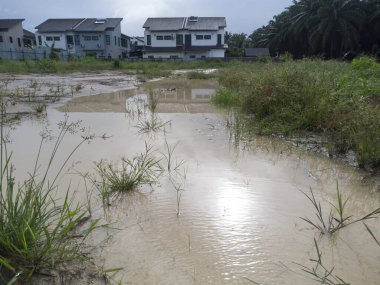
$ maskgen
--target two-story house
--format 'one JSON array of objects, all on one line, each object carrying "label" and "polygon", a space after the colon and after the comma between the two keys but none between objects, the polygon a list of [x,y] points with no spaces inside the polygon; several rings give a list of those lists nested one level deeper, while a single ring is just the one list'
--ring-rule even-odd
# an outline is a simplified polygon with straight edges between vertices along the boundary
[{"label": "two-story house", "polygon": [[24,46],[23,42],[24,34],[22,23],[25,19],[0,19],[0,48],[3,49],[20,49]]},{"label": "two-story house", "polygon": [[148,18],[143,26],[144,30],[145,44],[143,54],[143,58],[158,59],[178,58],[185,59],[214,58],[224,58],[226,48],[224,44],[224,30],[226,27],[226,17],[198,17],[192,16],[190,17],[160,18]]},{"label": "two-story house", "polygon": [[84,56],[89,53],[94,54],[98,58],[116,59],[124,57],[128,52],[128,47],[125,36],[121,32],[121,25],[122,18],[104,18],[100,19],[92,18],[76,18],[74,19],[49,19],[37,26],[36,38],[37,46],[46,46],[53,47],[57,49],[65,50],[79,57]]}]

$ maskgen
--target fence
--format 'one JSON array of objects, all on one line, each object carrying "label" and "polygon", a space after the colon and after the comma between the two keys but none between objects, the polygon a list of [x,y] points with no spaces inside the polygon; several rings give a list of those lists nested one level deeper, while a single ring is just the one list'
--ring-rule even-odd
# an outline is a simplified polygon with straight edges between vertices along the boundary
[{"label": "fence", "polygon": [[[1,48],[0,46],[0,58],[4,59],[23,60],[34,60],[49,59],[51,55],[52,49],[48,47],[36,48],[31,49],[29,48],[20,48],[18,49],[10,47],[11,48]],[[60,60],[68,60],[69,56],[68,52],[66,51],[59,51],[58,54]]]}]

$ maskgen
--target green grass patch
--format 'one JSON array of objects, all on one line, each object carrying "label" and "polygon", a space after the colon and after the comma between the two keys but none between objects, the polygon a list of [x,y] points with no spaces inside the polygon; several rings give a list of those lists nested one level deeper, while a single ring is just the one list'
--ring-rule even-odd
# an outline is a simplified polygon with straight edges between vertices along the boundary
[{"label": "green grass patch", "polygon": [[360,166],[380,167],[380,71],[379,64],[371,58],[359,58],[351,63],[334,61],[309,60],[291,61],[280,63],[269,63],[243,64],[226,68],[219,73],[218,80],[222,87],[214,98],[214,102],[222,106],[237,106],[248,119],[250,128],[259,133],[270,134],[292,135],[312,132],[320,134],[329,141],[329,152],[333,155],[344,153],[352,148],[355,152]]}]

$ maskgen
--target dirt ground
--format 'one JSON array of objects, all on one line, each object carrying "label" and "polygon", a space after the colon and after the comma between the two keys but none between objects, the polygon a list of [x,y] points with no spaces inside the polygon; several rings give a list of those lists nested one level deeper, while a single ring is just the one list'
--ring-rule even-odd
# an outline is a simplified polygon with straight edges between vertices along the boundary
[{"label": "dirt ground", "polygon": [[13,114],[32,113],[36,111],[36,104],[43,102],[48,103],[67,98],[113,92],[121,90],[132,89],[138,85],[138,81],[135,76],[129,75],[119,72],[104,72],[102,73],[89,74],[83,73],[76,73],[65,75],[52,75],[30,74],[26,75],[0,74],[0,92],[4,94],[11,94],[10,99],[11,100],[6,109],[8,114]]}]

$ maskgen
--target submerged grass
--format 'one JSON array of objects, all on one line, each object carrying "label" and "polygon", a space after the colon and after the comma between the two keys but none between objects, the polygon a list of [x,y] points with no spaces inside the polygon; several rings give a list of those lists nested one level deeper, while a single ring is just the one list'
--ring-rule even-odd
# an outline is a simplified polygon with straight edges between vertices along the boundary
[{"label": "submerged grass", "polygon": [[353,224],[371,219],[377,218],[380,214],[380,208],[378,208],[365,215],[362,217],[354,219],[351,215],[346,215],[346,206],[349,199],[344,199],[340,190],[337,183],[337,198],[336,205],[330,203],[332,208],[327,216],[326,216],[321,204],[322,203],[317,201],[311,188],[309,194],[302,192],[312,204],[316,212],[317,221],[313,221],[312,219],[305,217],[300,218],[316,229],[322,234],[326,235],[333,234],[341,229]]},{"label": "submerged grass", "polygon": [[242,114],[246,115],[248,123],[251,129],[259,133],[265,134],[292,135],[312,132],[322,135],[328,141],[329,153],[333,156],[352,150],[356,153],[358,164],[363,167],[367,166],[375,169],[380,167],[380,65],[373,59],[365,58],[355,60],[351,63],[332,61],[311,60],[293,61],[281,63],[275,63],[233,66],[226,68],[219,73],[218,80],[222,86],[213,99],[215,103],[224,107],[237,106]]},{"label": "submerged grass", "polygon": [[94,184],[103,198],[108,200],[109,196],[113,194],[135,190],[139,185],[146,184],[150,185],[155,183],[161,173],[161,168],[159,164],[160,160],[155,158],[152,152],[152,147],[145,145],[145,150],[141,153],[132,159],[124,158],[116,165],[107,162],[103,160],[97,163],[96,164],[96,172],[100,178],[100,182],[93,179]]},{"label": "submerged grass", "polygon": [[[91,139],[91,137],[85,137],[73,150],[64,162],[52,181],[48,181],[48,174],[56,154],[63,139],[68,132],[73,132],[77,124],[68,123],[67,119],[60,124],[61,131],[58,135],[45,171],[38,176],[39,163],[38,159],[42,149],[43,139],[40,146],[34,169],[27,180],[19,183],[13,173],[14,167],[11,161],[11,154],[8,153],[3,133],[3,113],[2,111],[1,134],[1,146],[0,153],[1,159],[0,188],[0,284],[13,284],[22,280],[27,280],[42,270],[53,269],[59,264],[65,263],[71,260],[89,260],[80,249],[82,242],[95,227],[98,221],[91,222],[88,228],[78,235],[79,226],[88,218],[88,212],[81,206],[73,204],[68,191],[62,201],[54,197],[57,179],[69,159],[80,145]],[[81,241],[76,240],[81,235]]]}]

